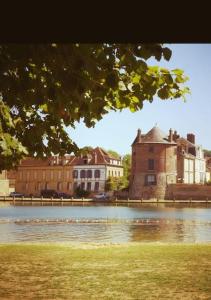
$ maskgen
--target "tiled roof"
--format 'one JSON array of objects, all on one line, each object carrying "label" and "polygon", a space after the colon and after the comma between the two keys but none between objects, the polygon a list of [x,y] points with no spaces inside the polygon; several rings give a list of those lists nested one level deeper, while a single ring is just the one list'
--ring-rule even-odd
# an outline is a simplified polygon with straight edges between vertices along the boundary
[{"label": "tiled roof", "polygon": [[140,131],[139,130],[136,138],[133,143],[151,143],[168,144],[177,144],[173,141],[174,142],[169,142],[167,134],[166,134],[158,127],[156,126],[152,128],[148,133],[144,135],[140,135]]},{"label": "tiled roof", "polygon": [[[89,154],[87,158],[87,165],[100,164],[110,164],[110,160],[113,159],[120,161],[120,159],[117,159],[115,158],[104,150],[102,148],[98,147],[89,152]],[[73,165],[84,165],[84,159],[86,159],[86,156],[81,156],[79,157],[75,157],[73,161],[70,163]]]},{"label": "tiled roof", "polygon": [[21,161],[20,166],[25,167],[23,166],[41,167],[53,165],[53,166],[60,165],[62,164],[62,160],[66,160],[65,161],[64,165],[74,166],[75,165],[84,165],[84,159],[87,158],[87,165],[100,164],[110,164],[111,159],[119,161],[121,160],[115,158],[100,147],[97,147],[89,152],[87,155],[82,156],[82,155],[77,157],[72,155],[66,155],[63,157],[53,156],[49,158],[45,159],[38,159],[29,157]]}]

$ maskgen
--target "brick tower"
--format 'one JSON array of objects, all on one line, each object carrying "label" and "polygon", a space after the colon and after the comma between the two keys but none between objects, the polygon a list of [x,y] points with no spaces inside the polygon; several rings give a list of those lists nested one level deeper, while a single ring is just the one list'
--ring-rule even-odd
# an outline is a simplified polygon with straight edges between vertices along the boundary
[{"label": "brick tower", "polygon": [[176,183],[177,169],[177,144],[173,140],[173,133],[170,128],[168,136],[164,133],[155,125],[147,134],[141,134],[141,130],[139,129],[136,137],[132,145],[132,160],[130,184],[130,199],[146,199],[155,198],[164,199],[165,197],[167,185],[171,183]]}]

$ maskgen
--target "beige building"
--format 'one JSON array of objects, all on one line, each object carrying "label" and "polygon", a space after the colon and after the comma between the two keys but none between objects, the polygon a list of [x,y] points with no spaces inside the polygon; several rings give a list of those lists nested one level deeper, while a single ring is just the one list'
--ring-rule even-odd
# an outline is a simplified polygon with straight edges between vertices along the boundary
[{"label": "beige building", "polygon": [[178,137],[176,140],[177,144],[177,162],[178,166],[177,177],[177,181],[180,183],[186,183],[191,184],[196,183],[200,183],[202,184],[206,182],[206,161],[204,157],[204,153],[202,148],[200,145],[196,145],[195,142],[195,135],[191,134],[187,134],[187,139]]},{"label": "beige building", "polygon": [[62,158],[56,157],[52,157],[45,160],[29,158],[24,160],[22,160],[17,173],[15,187],[16,192],[23,193],[25,195],[29,195],[40,196],[41,190],[50,189],[71,194],[73,193],[73,180],[72,176],[73,172],[73,168],[71,162],[73,158],[72,156]]},{"label": "beige building", "polygon": [[102,149],[98,147],[92,150],[91,150],[89,154],[78,157],[74,156],[67,156],[61,157],[55,156],[45,160],[30,158],[21,161],[16,176],[15,191],[28,195],[40,196],[41,190],[51,189],[58,192],[62,192],[73,195],[77,187],[92,192],[100,192],[105,190],[105,184],[109,176],[114,177],[119,177],[123,176],[123,169],[121,159],[114,158]]},{"label": "beige building", "polygon": [[0,196],[8,196],[10,192],[9,189],[9,181],[7,177],[7,171],[3,170],[5,171],[0,172]]}]

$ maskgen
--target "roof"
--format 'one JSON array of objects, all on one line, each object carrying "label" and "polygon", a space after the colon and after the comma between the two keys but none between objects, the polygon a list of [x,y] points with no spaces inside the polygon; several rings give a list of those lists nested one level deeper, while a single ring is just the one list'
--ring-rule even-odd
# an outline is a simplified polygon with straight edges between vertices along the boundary
[{"label": "roof", "polygon": [[169,144],[176,144],[173,140],[171,143],[168,139],[168,135],[163,132],[159,127],[155,126],[147,133],[148,134],[142,135],[140,134],[140,130],[138,130],[138,133],[136,138],[133,143],[134,144],[144,143]]},{"label": "roof", "polygon": [[108,153],[103,149],[99,147],[96,147],[96,148],[90,151],[88,157],[87,156],[87,155],[76,157],[74,159],[71,164],[74,165],[84,165],[84,159],[87,159],[86,165],[102,164],[111,164],[110,161],[111,160],[115,160],[120,161],[120,159],[115,158],[115,157]]},{"label": "roof", "polygon": [[183,144],[187,145],[186,146],[192,147],[196,147],[198,146],[192,143],[186,139],[182,137],[181,137],[176,140],[178,145]]},{"label": "roof", "polygon": [[[37,167],[56,166],[61,165],[64,160],[66,161],[63,165],[73,166],[74,165],[85,165],[84,161],[86,158],[87,162],[87,165],[103,164],[103,165],[107,164],[111,164],[111,160],[121,161],[120,160],[111,155],[101,148],[97,146],[97,148],[90,150],[90,152],[84,155],[78,156],[69,155],[65,155],[64,157],[53,156],[45,159],[40,159],[29,157],[21,161],[20,166],[24,167],[25,166],[30,167],[28,166]],[[121,165],[116,165],[119,166]]]}]

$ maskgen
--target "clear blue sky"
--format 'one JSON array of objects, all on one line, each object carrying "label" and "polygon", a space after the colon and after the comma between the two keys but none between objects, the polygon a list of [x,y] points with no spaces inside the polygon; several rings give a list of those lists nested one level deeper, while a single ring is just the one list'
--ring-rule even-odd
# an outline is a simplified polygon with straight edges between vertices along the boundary
[{"label": "clear blue sky", "polygon": [[99,146],[108,149],[114,150],[123,155],[131,152],[131,145],[136,135],[138,127],[144,133],[148,132],[156,123],[167,134],[170,128],[175,129],[181,136],[186,137],[187,132],[196,134],[196,143],[201,145],[206,149],[211,149],[211,44],[168,44],[167,46],[173,51],[170,62],[163,61],[159,62],[152,60],[148,61],[150,64],[163,66],[169,69],[179,68],[184,70],[189,79],[186,85],[191,89],[191,95],[187,95],[187,99],[186,103],[181,99],[163,101],[158,98],[154,99],[152,104],[145,102],[143,109],[135,113],[131,113],[128,109],[121,112],[111,112],[103,117],[104,118],[96,124],[95,128],[86,128],[82,122],[76,125],[76,130],[68,129],[71,138],[77,143],[79,147],[88,146],[94,147]]}]

